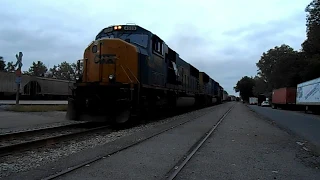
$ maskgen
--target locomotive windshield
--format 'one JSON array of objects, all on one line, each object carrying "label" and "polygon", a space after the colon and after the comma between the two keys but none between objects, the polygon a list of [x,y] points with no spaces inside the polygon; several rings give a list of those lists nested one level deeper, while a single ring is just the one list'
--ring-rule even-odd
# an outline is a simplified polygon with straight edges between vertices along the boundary
[{"label": "locomotive windshield", "polygon": [[147,48],[148,44],[148,35],[140,33],[124,32],[113,32],[107,33],[101,32],[96,38],[96,40],[107,38],[118,38],[126,41],[133,44],[138,45],[142,47]]}]

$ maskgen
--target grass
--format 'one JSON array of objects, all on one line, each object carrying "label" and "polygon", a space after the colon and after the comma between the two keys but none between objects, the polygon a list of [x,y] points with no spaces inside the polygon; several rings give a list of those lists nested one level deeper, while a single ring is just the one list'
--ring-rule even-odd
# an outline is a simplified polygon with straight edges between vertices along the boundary
[{"label": "grass", "polygon": [[21,112],[40,112],[57,111],[67,111],[67,105],[17,105],[19,106],[14,105],[6,108],[6,110],[10,111]]}]

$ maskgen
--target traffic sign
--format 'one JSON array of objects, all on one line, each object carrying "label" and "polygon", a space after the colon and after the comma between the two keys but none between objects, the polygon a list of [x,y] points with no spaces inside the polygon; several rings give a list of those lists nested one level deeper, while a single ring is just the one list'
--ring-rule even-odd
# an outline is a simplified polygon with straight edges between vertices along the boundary
[{"label": "traffic sign", "polygon": [[16,77],[16,82],[15,80],[16,84],[20,84],[21,82],[21,77]]},{"label": "traffic sign", "polygon": [[16,99],[16,105],[20,104],[19,103],[19,97],[21,78],[21,68],[23,64],[22,63],[22,56],[23,56],[22,52],[19,52],[19,56],[17,53],[16,55],[17,63],[16,61],[15,67],[17,67],[16,74],[16,82],[17,86]]},{"label": "traffic sign", "polygon": [[16,61],[15,67],[19,66],[18,67],[17,69],[21,69],[21,68],[23,64],[22,63],[22,59],[23,53],[21,52],[19,52],[19,56],[17,53],[16,55],[17,63]]}]

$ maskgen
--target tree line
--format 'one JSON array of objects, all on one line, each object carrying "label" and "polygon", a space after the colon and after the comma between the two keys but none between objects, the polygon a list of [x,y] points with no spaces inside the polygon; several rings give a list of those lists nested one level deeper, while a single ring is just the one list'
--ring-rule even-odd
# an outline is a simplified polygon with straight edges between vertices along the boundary
[{"label": "tree line", "polygon": [[316,78],[320,77],[320,0],[312,0],[305,9],[306,15],[306,32],[307,38],[301,45],[301,50],[297,51],[288,45],[284,44],[277,46],[263,53],[260,59],[256,64],[258,71],[255,77],[244,76],[239,80],[234,88],[235,92],[239,92],[242,99],[246,101],[252,96],[256,96],[263,93],[270,96],[273,89],[285,87],[296,87],[297,84]]},{"label": "tree line", "polygon": [[[41,61],[36,61],[38,62],[33,62],[32,64],[27,71],[23,71],[22,74],[34,76],[52,78],[66,80],[75,80],[76,67],[76,63],[71,63],[71,64],[65,61],[48,69],[45,64]],[[15,64],[13,61],[8,61],[7,64],[3,57],[0,56],[0,71],[11,72],[15,72],[16,69]]]}]

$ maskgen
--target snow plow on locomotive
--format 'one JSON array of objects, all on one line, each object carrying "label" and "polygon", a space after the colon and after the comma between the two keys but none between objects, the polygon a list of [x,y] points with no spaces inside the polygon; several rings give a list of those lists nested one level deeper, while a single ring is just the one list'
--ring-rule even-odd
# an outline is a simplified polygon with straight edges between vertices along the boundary
[{"label": "snow plow on locomotive", "polygon": [[215,102],[221,103],[221,99],[223,88],[206,74],[185,61],[160,38],[156,35],[145,29],[136,25],[118,25],[116,26],[110,26],[100,31],[93,42],[84,50],[84,59],[78,61],[77,66],[79,72],[71,97],[68,101],[68,105],[67,118],[71,120],[80,120],[82,115],[98,116],[102,117],[104,121],[111,121],[117,123],[124,123],[148,109],[152,109],[161,106],[173,108],[180,106],[188,106],[209,105]]}]

